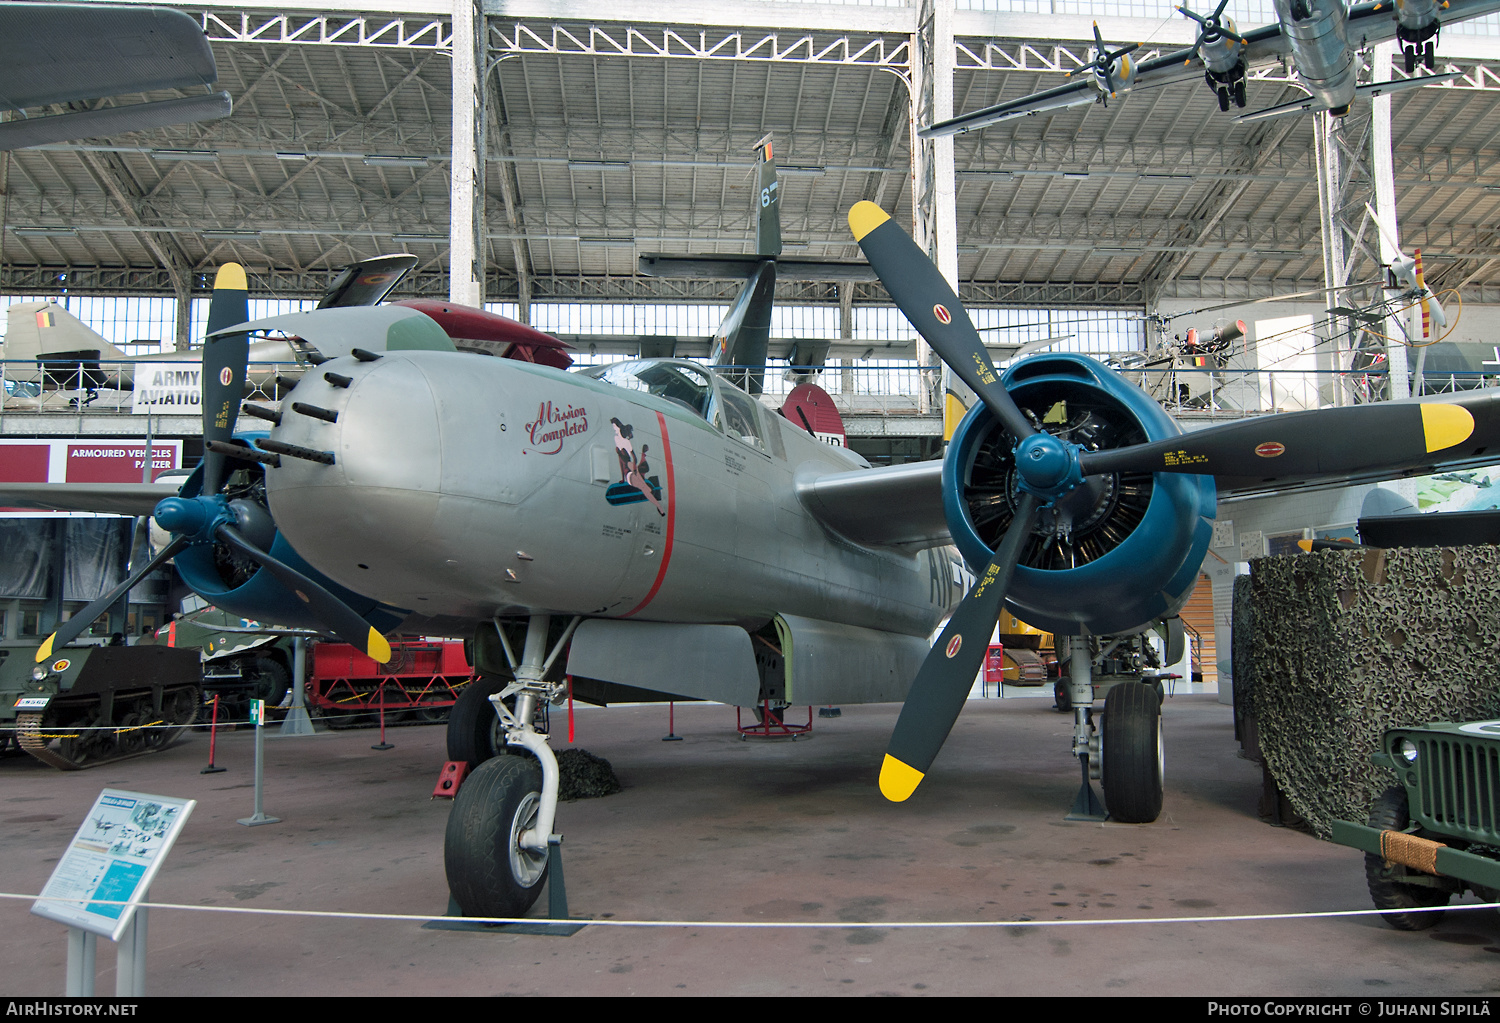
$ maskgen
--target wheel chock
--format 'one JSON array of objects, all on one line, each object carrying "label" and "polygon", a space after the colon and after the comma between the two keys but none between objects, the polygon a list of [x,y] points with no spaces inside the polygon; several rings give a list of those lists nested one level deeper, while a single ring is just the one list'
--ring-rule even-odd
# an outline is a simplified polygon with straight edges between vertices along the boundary
[{"label": "wheel chock", "polygon": [[447,761],[440,772],[439,778],[430,798],[444,798],[451,799],[455,797],[463,781],[469,772],[469,764],[465,761]]}]

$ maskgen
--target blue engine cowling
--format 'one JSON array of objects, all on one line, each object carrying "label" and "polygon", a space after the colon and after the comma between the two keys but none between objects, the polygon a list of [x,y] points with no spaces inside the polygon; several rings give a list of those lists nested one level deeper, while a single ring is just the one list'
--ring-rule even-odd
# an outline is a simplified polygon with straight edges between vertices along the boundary
[{"label": "blue engine cowling", "polygon": [[[184,583],[200,596],[221,609],[245,618],[292,628],[322,629],[327,627],[308,613],[306,604],[294,596],[272,573],[242,557],[221,542],[191,546],[175,555],[175,566]],[[250,482],[238,481],[245,491],[243,500],[255,503],[262,518],[253,524],[242,523],[241,532],[274,557],[322,585],[383,634],[399,624],[403,616],[375,600],[341,587],[308,564],[275,528],[264,506],[264,485],[254,486],[264,474],[258,465],[244,471]],[[202,487],[203,469],[201,465],[182,485],[180,497],[195,497]],[[233,495],[236,482],[232,477],[225,495]]]},{"label": "blue engine cowling", "polygon": [[[1059,634],[1108,634],[1134,631],[1181,608],[1190,593],[1211,537],[1217,495],[1212,477],[1169,473],[1092,476],[1040,514],[1037,526],[1024,549],[1005,603],[1014,614],[1030,625]],[[1001,378],[1014,400],[1050,433],[1088,449],[1116,448],[1180,434],[1180,429],[1148,395],[1102,364],[1081,355],[1062,354],[1027,358],[1006,371]],[[947,450],[943,470],[945,513],[955,543],[970,566],[982,573],[1014,514],[1017,490],[1011,437],[982,403],[965,416]]]}]

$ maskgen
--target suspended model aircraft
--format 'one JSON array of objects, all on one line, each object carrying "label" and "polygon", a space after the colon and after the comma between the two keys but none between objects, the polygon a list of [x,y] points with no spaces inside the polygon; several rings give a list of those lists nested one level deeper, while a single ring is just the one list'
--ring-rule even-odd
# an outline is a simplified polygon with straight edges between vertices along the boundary
[{"label": "suspended model aircraft", "polygon": [[[1073,639],[1135,628],[1182,606],[1208,543],[1217,476],[1222,490],[1425,472],[1476,461],[1500,438],[1495,392],[1472,392],[1451,403],[1389,403],[1244,420],[1184,435],[1151,399],[1102,365],[1079,355],[1032,355],[998,376],[956,296],[911,241],[872,203],[850,212],[855,236],[900,308],[983,402],[966,419],[943,461],[878,469],[820,441],[698,365],[674,360],[638,360],[576,372],[457,351],[440,327],[417,310],[351,309],[299,313],[298,335],[328,358],[294,387],[264,437],[232,438],[249,328],[217,294],[204,375],[223,388],[205,396],[205,466],[154,514],[174,538],[154,562],[132,572],[121,591],[173,553],[184,580],[221,608],[261,620],[312,620],[383,660],[388,633],[471,635],[481,680],[453,710],[459,744],[524,747],[536,756],[485,759],[458,793],[444,851],[450,888],[468,915],[519,915],[534,902],[547,872],[559,777],[538,713],[568,693],[598,703],[666,695],[745,705],[906,701],[880,777],[883,792],[904,800],[929,769],[970,688],[1002,603],[1033,625]],[[1101,762],[1108,808],[1120,820],[1153,820],[1161,806],[1160,709],[1154,690],[1138,682],[1113,687],[1101,725],[1093,714],[1088,655],[1073,656],[1074,746],[1087,780]],[[120,598],[119,589],[60,628],[38,660],[80,635],[90,616]],[[952,539],[982,574],[960,603],[965,580],[940,548]],[[925,637],[956,604],[950,624],[932,648]]]},{"label": "suspended model aircraft", "polygon": [[1290,57],[1308,97],[1237,117],[1242,123],[1313,110],[1327,110],[1339,117],[1347,112],[1355,98],[1370,99],[1397,91],[1451,80],[1456,74],[1430,74],[1402,80],[1357,84],[1355,53],[1366,45],[1396,38],[1402,47],[1408,75],[1421,63],[1430,71],[1436,68],[1435,44],[1442,25],[1480,17],[1500,10],[1498,0],[1385,0],[1349,5],[1342,0],[1274,0],[1278,23],[1239,33],[1232,19],[1223,15],[1230,0],[1222,0],[1207,18],[1179,5],[1178,10],[1200,26],[1194,44],[1138,63],[1131,58],[1141,43],[1110,51],[1096,26],[1093,60],[1070,75],[1069,83],[967,113],[918,130],[923,138],[970,131],[1015,118],[1096,102],[1105,104],[1135,89],[1166,85],[1202,76],[1217,98],[1221,111],[1246,106],[1245,82],[1248,69]]}]

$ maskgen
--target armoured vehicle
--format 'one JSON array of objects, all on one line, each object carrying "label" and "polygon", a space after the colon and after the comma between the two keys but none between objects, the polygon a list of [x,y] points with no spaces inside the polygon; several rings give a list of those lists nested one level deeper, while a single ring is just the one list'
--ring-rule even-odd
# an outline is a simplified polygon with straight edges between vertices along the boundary
[{"label": "armoured vehicle", "polygon": [[208,607],[176,619],[156,633],[156,644],[199,652],[202,660],[202,683],[206,696],[218,695],[223,705],[222,713],[240,717],[248,714],[249,700],[264,699],[270,708],[280,705],[290,689],[293,639],[283,634],[259,634],[252,631],[257,623],[214,607]]},{"label": "armoured vehicle", "polygon": [[195,720],[200,704],[200,664],[197,650],[176,650],[162,646],[85,646],[60,649],[43,663],[35,663],[38,641],[8,641],[0,644],[0,749],[15,745],[47,764],[65,770],[82,769],[164,748]]},{"label": "armoured vehicle", "polygon": [[1437,909],[1468,888],[1486,902],[1500,901],[1500,806],[1496,800],[1500,782],[1500,719],[1474,722],[1433,722],[1421,727],[1390,729],[1371,761],[1392,771],[1400,782],[1374,800],[1367,825],[1335,820],[1332,824],[1332,841],[1364,851],[1367,883],[1375,905],[1389,925],[1402,930],[1421,930],[1435,925],[1443,914]]}]

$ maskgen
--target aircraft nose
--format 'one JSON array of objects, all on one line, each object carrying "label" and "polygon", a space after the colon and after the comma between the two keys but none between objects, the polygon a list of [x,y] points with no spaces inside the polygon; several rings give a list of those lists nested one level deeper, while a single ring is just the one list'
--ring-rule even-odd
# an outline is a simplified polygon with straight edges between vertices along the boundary
[{"label": "aircraft nose", "polygon": [[325,574],[357,592],[367,592],[374,575],[392,572],[403,551],[429,534],[438,504],[443,462],[438,400],[423,368],[401,353],[389,353],[369,363],[343,358],[310,371],[283,402],[282,421],[272,433],[272,441],[332,458],[330,462],[282,454],[280,467],[267,471],[268,499],[277,525],[298,553]]}]

